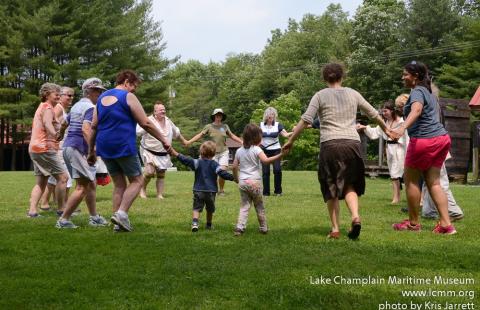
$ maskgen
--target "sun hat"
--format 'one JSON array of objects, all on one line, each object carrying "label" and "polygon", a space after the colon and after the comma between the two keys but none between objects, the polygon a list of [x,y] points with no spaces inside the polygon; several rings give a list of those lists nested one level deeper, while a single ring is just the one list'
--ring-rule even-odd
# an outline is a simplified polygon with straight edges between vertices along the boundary
[{"label": "sun hat", "polygon": [[221,108],[216,108],[211,115],[211,120],[214,121],[215,115],[220,113],[221,115],[222,113],[222,121],[224,121],[225,120],[227,116],[226,115]]},{"label": "sun hat", "polygon": [[99,78],[93,77],[84,81],[84,82],[82,85],[82,90],[91,89],[95,89],[93,88],[99,89],[106,90],[106,89],[103,85],[102,81]]}]

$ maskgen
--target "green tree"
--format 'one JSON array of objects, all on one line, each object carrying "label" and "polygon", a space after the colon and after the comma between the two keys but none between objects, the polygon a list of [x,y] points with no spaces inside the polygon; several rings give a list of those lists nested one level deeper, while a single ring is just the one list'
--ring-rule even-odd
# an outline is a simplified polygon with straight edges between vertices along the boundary
[{"label": "green tree", "polygon": [[401,69],[398,58],[391,55],[401,49],[402,36],[399,30],[403,27],[406,14],[404,2],[395,0],[368,0],[358,9],[354,18],[351,42],[353,51],[348,60],[348,78],[346,83],[361,92],[370,103],[377,106],[387,99],[393,99],[400,93],[401,85],[400,77]]}]

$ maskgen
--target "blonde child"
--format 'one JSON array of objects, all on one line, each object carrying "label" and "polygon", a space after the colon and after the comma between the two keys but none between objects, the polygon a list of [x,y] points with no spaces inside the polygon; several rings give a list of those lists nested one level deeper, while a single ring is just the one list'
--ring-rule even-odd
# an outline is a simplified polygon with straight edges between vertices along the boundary
[{"label": "blonde child", "polygon": [[250,208],[252,203],[256,210],[261,233],[266,234],[268,230],[263,200],[262,175],[262,164],[269,164],[281,158],[281,153],[271,157],[267,157],[263,151],[259,146],[262,140],[262,131],[260,127],[254,124],[248,124],[243,131],[243,147],[239,148],[236,153],[233,165],[233,175],[238,182],[241,199],[241,204],[238,219],[234,233],[237,236],[242,235],[246,229],[246,225]]},{"label": "blonde child", "polygon": [[215,211],[215,199],[218,191],[217,182],[217,175],[226,180],[234,181],[233,175],[222,169],[220,165],[215,161],[213,160],[216,150],[216,144],[211,141],[205,141],[200,147],[200,158],[196,159],[180,154],[171,147],[170,155],[177,157],[179,161],[186,165],[195,171],[195,179],[193,187],[193,207],[192,224],[191,228],[192,232],[197,232],[199,228],[199,220],[200,214],[205,206],[206,212],[206,229],[212,229],[212,224],[213,214]]}]

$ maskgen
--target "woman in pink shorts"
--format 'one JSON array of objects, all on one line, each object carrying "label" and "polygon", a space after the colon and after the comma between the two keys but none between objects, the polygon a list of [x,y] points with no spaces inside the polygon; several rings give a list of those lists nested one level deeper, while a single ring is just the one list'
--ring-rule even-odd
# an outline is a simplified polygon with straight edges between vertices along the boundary
[{"label": "woman in pink shorts", "polygon": [[432,232],[439,234],[455,234],[456,230],[449,220],[447,196],[440,185],[440,171],[451,145],[450,137],[440,121],[438,112],[439,106],[434,95],[432,95],[431,82],[427,67],[421,62],[413,61],[405,66],[402,77],[405,86],[412,89],[407,102],[404,107],[405,122],[394,130],[394,135],[398,138],[402,136],[407,128],[410,139],[405,160],[405,180],[409,214],[409,218],[399,223],[394,224],[393,229],[400,230],[421,231],[421,226],[419,222],[419,217],[421,190],[419,186],[419,178],[423,177],[440,214],[440,220]]}]

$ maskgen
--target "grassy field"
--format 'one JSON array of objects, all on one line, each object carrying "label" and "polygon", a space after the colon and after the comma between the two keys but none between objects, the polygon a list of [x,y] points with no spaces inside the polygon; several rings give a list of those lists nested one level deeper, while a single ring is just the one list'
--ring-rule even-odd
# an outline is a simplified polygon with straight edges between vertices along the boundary
[{"label": "grassy field", "polygon": [[[234,183],[227,183],[227,196],[218,198],[213,231],[205,231],[203,218],[200,231],[194,235],[190,230],[193,173],[189,172],[167,173],[165,200],[159,202],[154,197],[153,183],[149,188],[150,199],[137,200],[131,210],[130,217],[135,230],[131,233],[113,233],[112,227],[95,229],[87,226],[88,216],[83,204],[81,214],[72,220],[82,227],[71,232],[54,228],[56,218],[52,212],[39,219],[26,218],[29,194],[35,180],[30,172],[1,172],[0,177],[0,309],[108,309],[113,308],[184,309],[412,309],[412,303],[422,307],[417,309],[448,309],[448,303],[479,307],[478,297],[480,276],[479,209],[480,186],[452,185],[454,195],[466,214],[465,219],[455,224],[459,234],[451,236],[437,236],[430,232],[435,222],[423,220],[424,231],[417,233],[392,231],[391,224],[406,217],[398,211],[405,203],[404,196],[401,206],[390,206],[390,182],[384,179],[367,180],[367,194],[361,198],[362,233],[358,242],[345,238],[349,220],[347,208],[342,204],[342,239],[326,240],[329,227],[328,217],[314,172],[284,172],[284,197],[266,197],[267,219],[271,230],[266,236],[259,233],[254,210],[252,210],[246,233],[239,238],[232,235],[239,208],[239,195]],[[111,216],[111,185],[98,189],[97,201],[100,213],[107,217]],[[437,295],[444,297],[401,297],[404,290],[427,290],[426,294]],[[465,284],[457,283],[439,284],[432,283],[439,276],[449,281],[474,282]],[[395,276],[414,283],[394,284],[387,281]],[[334,283],[357,279],[362,283]],[[417,281],[431,282],[430,286]]]}]

